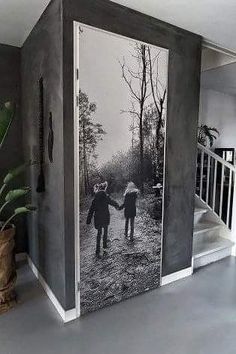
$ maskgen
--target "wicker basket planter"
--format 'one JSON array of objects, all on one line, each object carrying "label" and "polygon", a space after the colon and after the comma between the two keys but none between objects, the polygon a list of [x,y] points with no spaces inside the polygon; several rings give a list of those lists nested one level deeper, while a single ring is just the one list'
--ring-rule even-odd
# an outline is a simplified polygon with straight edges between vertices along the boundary
[{"label": "wicker basket planter", "polygon": [[16,280],[16,271],[14,251],[15,243],[14,239],[15,233],[15,228],[12,226],[4,231],[0,231],[0,314],[8,310],[14,306],[16,302],[15,286]]}]

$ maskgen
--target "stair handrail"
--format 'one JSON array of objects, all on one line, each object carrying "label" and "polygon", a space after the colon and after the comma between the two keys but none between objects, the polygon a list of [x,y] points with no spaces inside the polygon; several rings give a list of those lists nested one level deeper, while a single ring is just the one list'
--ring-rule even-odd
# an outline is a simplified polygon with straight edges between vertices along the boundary
[{"label": "stair handrail", "polygon": [[199,149],[204,151],[207,155],[209,155],[216,160],[227,167],[228,168],[233,171],[236,172],[236,167],[232,164],[228,162],[218,155],[208,148],[199,143],[198,142],[198,147]]},{"label": "stair handrail", "polygon": [[[199,186],[196,185],[196,194],[212,211],[231,231],[232,237],[236,244],[236,166],[228,162],[208,148],[198,143],[197,149],[200,154],[200,161],[198,153],[198,159],[200,163]],[[223,209],[224,187],[225,185],[225,171],[228,167],[229,171],[229,176],[227,193],[226,220],[223,214],[224,214]],[[214,176],[213,177],[213,183],[211,187],[210,183],[210,175]],[[205,167],[205,154],[207,157],[207,163]],[[220,171],[217,170],[218,163],[221,167]],[[216,207],[217,203],[219,203],[217,209]],[[214,159],[212,164],[211,159]],[[207,169],[205,174],[204,169]],[[218,196],[220,198],[217,200]],[[220,175],[217,173],[220,172]],[[198,169],[198,163],[197,166]]]}]

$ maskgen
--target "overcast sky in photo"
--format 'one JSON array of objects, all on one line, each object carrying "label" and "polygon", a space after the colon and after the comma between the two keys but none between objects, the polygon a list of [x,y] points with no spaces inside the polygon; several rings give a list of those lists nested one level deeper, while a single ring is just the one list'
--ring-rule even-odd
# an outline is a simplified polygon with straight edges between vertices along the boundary
[{"label": "overcast sky in photo", "polygon": [[[93,116],[94,122],[102,124],[103,128],[107,133],[98,144],[96,151],[98,155],[98,166],[108,161],[117,151],[127,151],[131,145],[131,133],[129,130],[132,120],[131,116],[127,113],[120,114],[122,110],[127,110],[131,108],[130,92],[122,77],[122,73],[119,61],[122,62],[124,57],[127,65],[135,71],[137,68],[137,62],[132,56],[135,41],[99,30],[90,28],[85,26],[81,26],[82,32],[79,37],[79,59],[80,81],[80,89],[88,95],[90,102],[95,102],[98,108]],[[151,52],[153,56],[160,52],[159,57],[159,73],[161,82],[166,86],[167,82],[168,58],[168,51],[157,47],[151,46]],[[138,84],[133,81],[134,86],[137,90]]]}]

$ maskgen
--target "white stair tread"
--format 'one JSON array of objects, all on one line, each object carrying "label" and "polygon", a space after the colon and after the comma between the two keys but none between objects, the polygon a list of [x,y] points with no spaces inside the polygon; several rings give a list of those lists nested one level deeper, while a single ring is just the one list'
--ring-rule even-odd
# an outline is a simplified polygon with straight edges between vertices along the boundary
[{"label": "white stair tread", "polygon": [[194,212],[195,216],[197,214],[203,214],[207,212],[208,210],[203,208],[197,207],[196,206]]},{"label": "white stair tread", "polygon": [[194,258],[197,258],[211,253],[216,252],[223,249],[232,247],[234,244],[233,242],[227,239],[221,237],[217,237],[213,239],[207,239],[203,242],[198,240],[196,237],[193,242],[193,254]]},{"label": "white stair tread", "polygon": [[194,235],[196,235],[203,232],[209,231],[222,227],[222,225],[218,223],[213,222],[209,222],[209,221],[207,222],[201,222],[197,223],[194,227]]}]

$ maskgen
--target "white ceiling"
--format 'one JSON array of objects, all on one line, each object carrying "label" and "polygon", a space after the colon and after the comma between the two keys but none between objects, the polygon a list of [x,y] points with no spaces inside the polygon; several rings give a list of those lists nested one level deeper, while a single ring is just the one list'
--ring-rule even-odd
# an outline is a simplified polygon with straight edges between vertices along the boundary
[{"label": "white ceiling", "polygon": [[[229,49],[236,50],[236,0],[114,0],[116,2],[178,26],[199,34],[212,41]],[[21,46],[24,41],[50,0],[0,0],[0,43],[4,43],[14,45]]]},{"label": "white ceiling", "polygon": [[210,40],[224,47],[232,50],[236,50],[236,38],[235,34],[236,30],[236,0],[113,0],[116,2],[147,14],[167,22],[191,31],[197,33]]},{"label": "white ceiling", "polygon": [[49,2],[49,0],[0,0],[0,43],[8,44],[10,45],[21,46],[25,40]]}]

